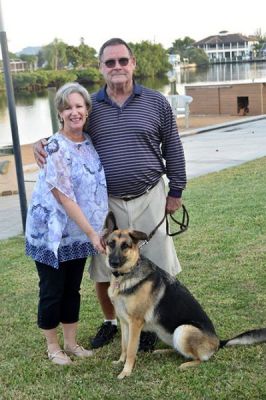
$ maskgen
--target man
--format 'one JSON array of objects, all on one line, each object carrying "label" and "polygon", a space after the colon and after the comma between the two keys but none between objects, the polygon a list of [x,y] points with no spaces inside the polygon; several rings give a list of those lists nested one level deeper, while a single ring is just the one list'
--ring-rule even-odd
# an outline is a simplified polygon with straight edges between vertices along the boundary
[{"label": "man", "polygon": [[[177,128],[176,121],[169,104],[163,95],[155,91],[136,84],[132,78],[136,67],[136,60],[129,46],[122,39],[113,38],[103,44],[99,53],[99,68],[107,84],[100,91],[92,95],[92,112],[89,119],[88,132],[99,155],[105,171],[109,198],[109,209],[114,212],[119,228],[124,229],[128,227],[143,231],[149,234],[161,220],[165,212],[173,213],[182,206],[181,196],[186,184],[186,178],[184,154]],[[94,339],[91,343],[93,348],[97,348],[109,343],[117,332],[117,324],[114,309],[107,293],[110,277],[102,255],[93,256],[89,270],[90,276],[96,283],[96,291],[105,319]],[[142,254],[174,276],[181,270],[172,239],[166,235],[165,223],[163,223],[148,244],[142,247]],[[149,332],[142,332],[140,343],[140,350],[148,351],[153,349],[157,336]],[[35,149],[37,162],[40,163],[44,154],[36,144]],[[165,173],[169,181],[169,191],[167,196],[163,177]]]}]

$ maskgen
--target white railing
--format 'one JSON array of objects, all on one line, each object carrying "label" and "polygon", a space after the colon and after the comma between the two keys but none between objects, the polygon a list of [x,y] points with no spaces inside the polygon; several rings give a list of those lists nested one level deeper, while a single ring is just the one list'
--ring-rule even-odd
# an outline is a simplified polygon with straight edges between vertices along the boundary
[{"label": "white railing", "polygon": [[185,117],[185,125],[187,129],[189,126],[189,105],[193,100],[194,99],[190,96],[184,95],[167,95],[166,97],[171,106],[173,112],[176,117],[179,115],[184,115]]}]

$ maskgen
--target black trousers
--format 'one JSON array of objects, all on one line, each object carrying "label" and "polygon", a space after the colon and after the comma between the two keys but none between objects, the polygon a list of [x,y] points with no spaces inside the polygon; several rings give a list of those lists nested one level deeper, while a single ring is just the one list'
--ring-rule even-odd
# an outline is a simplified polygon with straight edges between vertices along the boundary
[{"label": "black trousers", "polygon": [[45,264],[35,261],[39,277],[39,293],[38,316],[37,322],[40,329],[52,329],[57,327],[61,321],[61,323],[74,323],[79,320],[80,300],[80,287],[86,262],[86,258],[67,261],[60,263],[59,268],[57,269]]}]

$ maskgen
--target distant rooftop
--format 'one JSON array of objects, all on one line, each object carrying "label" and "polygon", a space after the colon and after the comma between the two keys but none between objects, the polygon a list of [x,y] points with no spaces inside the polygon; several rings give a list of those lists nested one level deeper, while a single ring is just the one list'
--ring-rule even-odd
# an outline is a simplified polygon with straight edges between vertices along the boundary
[{"label": "distant rooftop", "polygon": [[236,33],[232,34],[224,34],[209,36],[193,44],[195,45],[212,44],[216,44],[231,43],[244,42],[249,41],[249,38],[246,36],[239,33]]}]

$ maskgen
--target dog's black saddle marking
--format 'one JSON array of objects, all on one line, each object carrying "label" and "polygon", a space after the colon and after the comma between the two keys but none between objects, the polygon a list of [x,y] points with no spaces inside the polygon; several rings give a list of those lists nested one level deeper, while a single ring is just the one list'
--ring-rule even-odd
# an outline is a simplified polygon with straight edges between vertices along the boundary
[{"label": "dog's black saddle marking", "polygon": [[185,325],[192,325],[206,332],[213,334],[215,334],[215,329],[210,319],[197,301],[187,289],[178,281],[174,281],[165,287],[165,292],[157,306],[156,310],[156,314],[158,313],[160,323],[168,332],[172,334],[178,326]]}]

